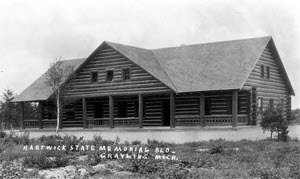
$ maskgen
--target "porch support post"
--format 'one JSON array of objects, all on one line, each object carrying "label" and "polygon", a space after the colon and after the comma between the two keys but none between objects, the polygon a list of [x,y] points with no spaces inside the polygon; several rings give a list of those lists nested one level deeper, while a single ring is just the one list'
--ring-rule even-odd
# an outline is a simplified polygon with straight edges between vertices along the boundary
[{"label": "porch support post", "polygon": [[232,94],[232,127],[237,127],[238,109],[238,91],[236,90],[234,90]]},{"label": "porch support post", "polygon": [[113,117],[114,119],[114,105],[113,96],[109,96],[109,124],[110,128],[114,128]]},{"label": "porch support post", "polygon": [[43,120],[42,122],[43,118],[43,109],[42,102],[40,101],[38,106],[38,110],[39,124],[39,128],[42,129],[43,127]]},{"label": "porch support post", "polygon": [[205,127],[205,98],[204,93],[200,93],[200,118],[201,126],[204,127]]},{"label": "porch support post", "polygon": [[83,112],[82,110],[83,114],[83,128],[87,128],[87,113],[86,102],[86,98],[82,98],[82,106]]},{"label": "porch support post", "polygon": [[251,106],[252,110],[251,115],[251,123],[252,125],[256,125],[257,123],[257,89],[256,87],[252,87],[251,94]]},{"label": "porch support post", "polygon": [[143,97],[140,93],[138,96],[139,104],[139,109],[138,107],[139,114],[138,112],[139,116],[139,128],[143,128]]},{"label": "porch support post", "polygon": [[19,103],[20,109],[20,125],[21,129],[24,129],[25,128],[24,123],[25,114],[24,111],[24,102],[20,102],[22,103]]},{"label": "porch support post", "polygon": [[174,119],[175,115],[175,101],[174,94],[172,91],[170,94],[170,128],[175,128],[175,117]]}]

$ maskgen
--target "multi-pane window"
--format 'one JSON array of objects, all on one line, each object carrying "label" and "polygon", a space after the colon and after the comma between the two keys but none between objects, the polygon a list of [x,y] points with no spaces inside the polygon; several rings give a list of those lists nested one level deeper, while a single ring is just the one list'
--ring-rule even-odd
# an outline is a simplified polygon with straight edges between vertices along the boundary
[{"label": "multi-pane window", "polygon": [[129,80],[130,78],[130,69],[128,68],[122,70],[122,75],[123,81]]},{"label": "multi-pane window", "polygon": [[114,71],[112,70],[107,70],[106,73],[106,80],[107,82],[111,82],[113,79],[114,75]]},{"label": "multi-pane window", "polygon": [[264,77],[264,65],[261,65],[261,75],[260,75],[263,79]]},{"label": "multi-pane window", "polygon": [[91,72],[91,82],[94,83],[98,81],[98,72]]},{"label": "multi-pane window", "polygon": [[270,77],[270,67],[266,67],[267,74],[266,78],[269,79]]}]

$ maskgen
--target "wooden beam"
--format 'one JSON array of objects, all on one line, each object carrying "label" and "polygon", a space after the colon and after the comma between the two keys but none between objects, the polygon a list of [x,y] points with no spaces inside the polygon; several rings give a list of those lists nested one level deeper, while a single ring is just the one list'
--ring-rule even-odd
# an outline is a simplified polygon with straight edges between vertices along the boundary
[{"label": "wooden beam", "polygon": [[205,127],[205,98],[204,93],[200,93],[200,106],[199,104],[200,110],[200,118],[201,126],[204,127]]},{"label": "wooden beam", "polygon": [[237,120],[238,114],[237,116],[238,112],[238,91],[236,90],[234,90],[232,94],[232,127],[237,127]]},{"label": "wooden beam", "polygon": [[75,94],[71,93],[67,93],[66,96],[71,99],[74,98],[76,98],[75,99],[84,97],[87,98],[105,97],[112,95],[115,96],[130,96],[139,94],[146,95],[159,95],[166,94],[166,95],[170,93],[170,90],[162,90],[156,91],[150,90],[146,92],[147,91],[140,91],[136,90],[138,91],[122,92],[118,92],[100,93],[94,92],[93,94],[89,93],[80,93]]},{"label": "wooden beam", "polygon": [[171,128],[175,128],[175,117],[174,119],[175,115],[175,101],[174,94],[172,91],[170,94],[170,126]]},{"label": "wooden beam", "polygon": [[19,103],[20,109],[20,125],[21,129],[24,129],[25,128],[24,123],[25,114],[24,111],[24,102],[20,102],[22,103]]},{"label": "wooden beam", "polygon": [[139,109],[138,107],[139,114],[138,112],[139,116],[139,128],[143,128],[143,116],[144,118],[143,113],[143,97],[140,93],[138,96],[139,100]]},{"label": "wooden beam", "polygon": [[110,128],[114,128],[114,122],[113,124],[114,114],[114,107],[113,96],[109,96],[109,124]]},{"label": "wooden beam", "polygon": [[82,108],[83,112],[82,110],[83,114],[83,128],[87,128],[87,111],[86,98],[82,98]]},{"label": "wooden beam", "polygon": [[39,102],[38,109],[39,124],[39,128],[42,129],[43,127],[43,120],[42,122],[43,118],[43,109],[42,102]]}]

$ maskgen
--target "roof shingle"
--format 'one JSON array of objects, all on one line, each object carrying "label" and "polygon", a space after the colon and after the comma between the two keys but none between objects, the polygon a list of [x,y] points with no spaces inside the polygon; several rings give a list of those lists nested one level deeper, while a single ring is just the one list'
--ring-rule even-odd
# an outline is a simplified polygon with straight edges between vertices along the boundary
[{"label": "roof shingle", "polygon": [[[265,48],[272,38],[269,36],[257,38],[219,42],[200,44],[150,50],[109,42],[104,42],[98,47],[98,51],[104,43],[116,50],[148,72],[171,89],[176,93],[202,91],[218,90],[241,89]],[[13,100],[14,102],[47,100],[51,96],[52,92],[51,88],[45,84],[45,73]],[[63,61],[63,65],[75,65],[75,72],[79,71],[85,62],[93,57],[94,52],[86,59],[79,59]]]}]

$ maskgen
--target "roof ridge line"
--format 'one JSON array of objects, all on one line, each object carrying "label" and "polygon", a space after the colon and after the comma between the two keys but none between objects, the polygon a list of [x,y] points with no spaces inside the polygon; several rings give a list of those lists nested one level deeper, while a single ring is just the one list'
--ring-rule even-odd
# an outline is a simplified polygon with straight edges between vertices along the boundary
[{"label": "roof ridge line", "polygon": [[120,45],[127,46],[128,47],[140,49],[145,50],[152,50],[150,49],[141,47],[130,45],[125,44],[121,43],[118,43],[109,41],[105,41],[103,42],[110,43]]},{"label": "roof ridge line", "polygon": [[155,48],[150,50],[152,51],[164,49],[177,48],[189,46],[205,45],[207,44],[218,43],[234,42],[238,41],[251,40],[263,38],[269,38],[267,37],[271,38],[273,36],[267,35],[266,36],[254,37],[249,38],[237,39],[226,40],[220,41],[213,41],[201,43],[188,44],[186,45],[172,46],[160,48]]},{"label": "roof ridge line", "polygon": [[172,84],[176,91],[177,94],[178,92],[178,91],[172,80],[171,80],[169,76],[161,65],[159,61],[157,59],[155,55],[152,50],[149,50],[154,57],[154,58],[157,62],[165,74]]}]

